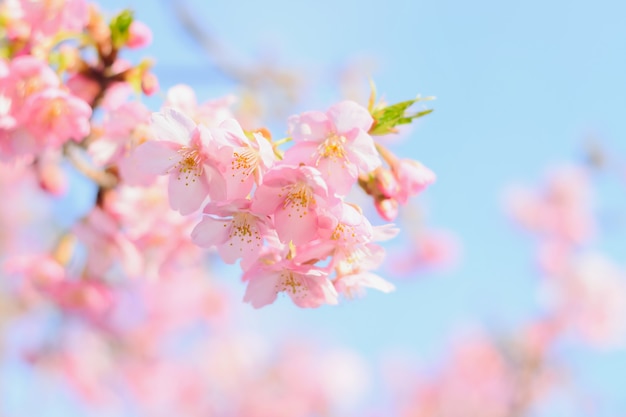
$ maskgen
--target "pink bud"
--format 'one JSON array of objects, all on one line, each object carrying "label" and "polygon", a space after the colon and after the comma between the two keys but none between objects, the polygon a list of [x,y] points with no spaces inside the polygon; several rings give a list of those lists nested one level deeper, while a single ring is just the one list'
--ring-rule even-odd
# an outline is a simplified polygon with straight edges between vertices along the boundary
[{"label": "pink bud", "polygon": [[375,172],[375,182],[377,191],[385,197],[390,198],[395,197],[398,192],[398,183],[390,170],[382,168],[378,168]]},{"label": "pink bud", "polygon": [[398,213],[398,201],[392,198],[385,198],[387,199],[376,200],[375,205],[377,211],[382,218],[388,221],[393,221],[397,217]]},{"label": "pink bud", "polygon": [[37,166],[37,175],[40,187],[44,190],[56,196],[64,195],[67,190],[68,186],[67,178],[62,168],[56,163],[49,161],[40,160]]},{"label": "pink bud", "polygon": [[144,47],[148,45],[152,42],[152,33],[149,27],[143,23],[138,21],[133,21],[129,29],[129,36],[128,40],[126,44],[129,48],[139,48]]},{"label": "pink bud", "polygon": [[402,204],[406,203],[409,197],[416,195],[435,181],[436,175],[428,168],[422,164],[416,161],[407,159],[400,159],[392,168],[395,176],[401,189],[401,193],[396,197]]},{"label": "pink bud", "polygon": [[159,85],[158,78],[154,74],[149,72],[145,72],[142,77],[142,90],[145,94],[149,96],[153,94],[159,90]]}]

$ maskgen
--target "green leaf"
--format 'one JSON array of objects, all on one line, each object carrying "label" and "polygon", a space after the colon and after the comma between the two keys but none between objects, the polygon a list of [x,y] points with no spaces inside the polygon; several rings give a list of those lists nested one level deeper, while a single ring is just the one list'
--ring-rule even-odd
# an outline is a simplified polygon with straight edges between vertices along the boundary
[{"label": "green leaf", "polygon": [[413,104],[426,99],[416,98],[373,110],[372,115],[374,123],[369,132],[372,135],[383,135],[391,133],[396,133],[396,126],[405,124],[409,124],[416,119],[424,116],[432,112],[432,108],[411,114],[406,112]]},{"label": "green leaf", "polygon": [[126,9],[121,12],[112,19],[109,25],[111,33],[111,38],[114,49],[118,49],[125,45],[129,38],[130,34],[130,27],[133,21],[133,11]]}]

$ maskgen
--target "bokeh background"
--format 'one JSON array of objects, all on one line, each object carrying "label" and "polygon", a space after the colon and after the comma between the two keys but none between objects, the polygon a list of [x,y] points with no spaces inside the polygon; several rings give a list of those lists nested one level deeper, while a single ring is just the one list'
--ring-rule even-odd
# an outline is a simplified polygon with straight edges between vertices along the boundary
[{"label": "bokeh background", "polygon": [[[162,90],[179,83],[190,84],[204,100],[232,92],[241,96],[256,91],[275,112],[263,115],[277,138],[284,134],[283,116],[309,109],[322,109],[347,96],[364,102],[369,92],[368,78],[374,79],[380,96],[393,103],[420,95],[437,97],[423,106],[436,110],[403,133],[394,149],[418,159],[437,173],[438,181],[415,202],[419,215],[404,213],[407,232],[397,240],[409,244],[411,222],[424,222],[430,227],[449,231],[457,241],[456,258],[441,268],[424,269],[407,276],[386,275],[398,288],[392,295],[369,292],[365,298],[315,310],[296,309],[286,298],[261,311],[242,304],[240,313],[246,325],[272,338],[309,337],[360,352],[374,369],[393,358],[409,357],[427,365],[442,360],[444,350],[458,341],[458,335],[479,328],[507,332],[535,315],[541,305],[531,239],[511,224],[504,212],[503,194],[512,183],[538,184],[550,166],[586,162],[591,148],[610,156],[612,169],[600,177],[602,195],[597,201],[603,227],[609,230],[600,246],[620,263],[626,258],[624,207],[626,144],[625,110],[626,32],[624,3],[615,0],[502,2],[497,0],[455,1],[390,0],[383,2],[349,0],[285,1],[157,1],[105,0],[101,8],[113,11],[129,6],[154,32],[154,42],[140,54],[154,57]],[[572,369],[572,377],[602,405],[594,415],[621,416],[626,408],[626,353],[623,346],[595,351],[574,343],[563,350],[562,357]],[[48,386],[33,387],[27,375],[14,369],[6,371],[2,388],[9,401],[22,405],[38,391],[49,410],[68,416]],[[583,415],[572,400],[564,399],[547,409],[550,416]],[[225,268],[220,279],[238,295],[245,291],[236,269]],[[375,377],[370,383],[370,402],[377,402]],[[399,245],[391,245],[390,255],[403,253]]]}]

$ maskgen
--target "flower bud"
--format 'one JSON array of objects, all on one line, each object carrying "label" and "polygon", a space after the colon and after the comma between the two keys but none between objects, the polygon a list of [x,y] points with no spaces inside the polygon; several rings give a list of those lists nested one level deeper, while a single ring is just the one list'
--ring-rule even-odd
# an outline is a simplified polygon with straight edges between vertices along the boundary
[{"label": "flower bud", "polygon": [[141,81],[141,86],[143,93],[149,96],[153,94],[159,90],[159,85],[158,78],[152,73],[147,71],[143,73]]},{"label": "flower bud", "polygon": [[384,220],[389,221],[393,221],[397,217],[398,213],[398,201],[392,198],[386,198],[384,199],[376,200],[375,205],[376,209],[378,213]]},{"label": "flower bud", "polygon": [[126,44],[130,48],[139,48],[147,46],[152,42],[152,32],[148,26],[141,22],[137,21],[133,21],[129,29],[129,37]]},{"label": "flower bud", "polygon": [[381,195],[387,198],[395,197],[398,192],[398,183],[392,172],[384,168],[380,167],[374,172],[375,178],[375,184],[378,191]]}]

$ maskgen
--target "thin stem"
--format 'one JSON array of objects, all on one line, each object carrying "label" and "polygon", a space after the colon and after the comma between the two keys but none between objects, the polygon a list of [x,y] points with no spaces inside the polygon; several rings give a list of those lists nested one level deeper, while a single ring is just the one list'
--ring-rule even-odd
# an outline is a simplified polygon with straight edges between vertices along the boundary
[{"label": "thin stem", "polygon": [[74,145],[68,144],[70,145],[65,147],[65,154],[67,158],[74,167],[85,176],[93,181],[100,187],[106,189],[114,188],[118,183],[118,178],[113,174],[109,172],[99,170],[90,165],[79,153],[79,151]]}]

